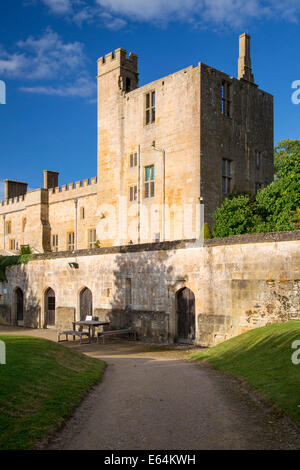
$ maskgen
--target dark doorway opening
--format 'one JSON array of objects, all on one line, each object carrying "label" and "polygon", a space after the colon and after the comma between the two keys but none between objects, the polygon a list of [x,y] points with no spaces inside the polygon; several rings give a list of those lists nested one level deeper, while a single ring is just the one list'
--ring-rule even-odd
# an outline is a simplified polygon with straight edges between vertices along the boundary
[{"label": "dark doorway opening", "polygon": [[45,293],[45,321],[46,325],[51,326],[55,326],[56,319],[55,314],[55,292],[50,287]]},{"label": "dark doorway opening", "polygon": [[80,320],[85,320],[86,316],[88,315],[93,316],[93,306],[92,293],[89,288],[84,288],[80,293]]},{"label": "dark doorway opening", "polygon": [[24,319],[24,300],[23,291],[19,288],[17,288],[15,292],[15,298],[16,308],[17,320],[18,322],[22,322]]},{"label": "dark doorway opening", "polygon": [[188,288],[184,288],[177,293],[177,342],[190,343],[194,343],[195,339],[195,297],[192,291]]}]

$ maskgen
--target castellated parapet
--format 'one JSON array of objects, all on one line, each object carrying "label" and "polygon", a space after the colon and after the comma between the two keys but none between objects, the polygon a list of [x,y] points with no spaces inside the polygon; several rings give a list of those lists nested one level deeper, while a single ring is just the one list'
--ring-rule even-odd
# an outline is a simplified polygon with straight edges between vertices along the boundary
[{"label": "castellated parapet", "polygon": [[90,179],[85,179],[81,181],[77,181],[77,182],[55,187],[49,190],[49,202],[53,202],[59,199],[55,196],[63,194],[68,197],[71,198],[79,197],[83,195],[87,195],[91,193],[97,191],[97,177],[93,177]]},{"label": "castellated parapet", "polygon": [[78,240],[81,240],[77,247],[88,248],[88,230],[97,224],[96,214],[97,208],[96,200],[97,196],[97,177],[92,178],[52,188],[43,188],[30,191],[23,195],[0,201],[0,250],[5,250],[9,252],[17,252],[22,245],[30,245],[34,252],[42,252],[61,249],[68,249],[68,233],[75,233],[75,201],[77,201],[78,221]]},{"label": "castellated parapet", "polygon": [[135,53],[130,53],[127,57],[127,51],[121,48],[117,48],[114,52],[111,52],[102,57],[98,58],[98,75],[102,75],[106,73],[110,72],[116,68],[121,67],[133,73],[137,73],[138,63],[138,57]]},{"label": "castellated parapet", "polygon": [[[273,178],[273,96],[259,89],[254,80],[250,50],[250,37],[244,33],[240,38],[240,47],[237,79],[200,61],[138,88],[138,56],[120,48],[99,58],[97,65],[98,102],[97,149],[98,167],[97,178],[63,185],[58,184],[58,172],[44,170],[44,189],[26,192],[26,184],[11,181],[8,199],[0,204],[0,215],[7,218],[0,225],[0,250],[26,243],[41,251],[69,250],[94,248],[98,239],[102,247],[122,244],[136,244],[192,238],[200,231],[198,216],[199,200],[204,208],[204,221],[212,225],[214,212],[231,193],[248,192],[252,194],[271,183]],[[3,230],[8,221],[7,233]]]}]

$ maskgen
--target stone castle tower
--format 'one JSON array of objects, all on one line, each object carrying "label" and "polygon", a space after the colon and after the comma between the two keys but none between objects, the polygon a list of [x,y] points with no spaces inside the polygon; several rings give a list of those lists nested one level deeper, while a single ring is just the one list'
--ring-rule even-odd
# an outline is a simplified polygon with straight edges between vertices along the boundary
[{"label": "stone castle tower", "polygon": [[248,192],[253,193],[273,181],[273,96],[257,87],[252,70],[249,35],[243,33],[239,40],[238,79],[201,62],[138,88],[138,57],[121,49],[98,59],[98,177],[59,187],[57,172],[45,171],[44,188],[27,192],[26,183],[6,181],[7,192],[5,199],[0,205],[0,250],[15,251],[27,243],[38,251],[59,251],[94,248],[98,241],[104,246],[196,238],[199,231],[199,202],[204,208],[204,219],[212,225],[214,211],[231,193]]}]

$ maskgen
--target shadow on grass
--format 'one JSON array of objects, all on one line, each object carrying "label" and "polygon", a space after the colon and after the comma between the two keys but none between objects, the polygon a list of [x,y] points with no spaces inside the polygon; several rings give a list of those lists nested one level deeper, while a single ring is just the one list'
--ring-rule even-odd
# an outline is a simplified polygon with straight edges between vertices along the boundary
[{"label": "shadow on grass", "polygon": [[7,353],[7,362],[5,366],[0,366],[0,450],[11,450],[34,449],[39,441],[46,437],[49,433],[59,428],[72,411],[80,402],[91,386],[101,381],[102,375],[105,368],[105,363],[44,339],[22,336],[2,335],[0,339],[5,342]]}]

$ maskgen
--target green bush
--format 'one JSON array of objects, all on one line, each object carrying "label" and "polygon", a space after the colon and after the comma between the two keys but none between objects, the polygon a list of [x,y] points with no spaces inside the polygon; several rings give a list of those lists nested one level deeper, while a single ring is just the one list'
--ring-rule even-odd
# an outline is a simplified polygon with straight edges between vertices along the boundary
[{"label": "green bush", "polygon": [[29,245],[22,245],[20,249],[20,254],[23,255],[30,255],[31,253],[31,249]]},{"label": "green bush", "polygon": [[206,239],[211,239],[213,238],[212,235],[210,228],[208,224],[209,223],[204,223],[203,230],[203,238]]},{"label": "green bush", "polygon": [[300,203],[300,141],[294,140],[284,140],[279,143],[275,150],[275,181],[265,188],[258,191],[254,200],[248,195],[240,195],[224,200],[220,208],[217,209],[213,217],[215,221],[212,231],[214,237],[224,237],[237,234],[295,230],[300,227],[299,217]]},{"label": "green bush", "polygon": [[252,232],[254,228],[255,207],[251,199],[250,195],[239,195],[230,199],[225,199],[221,207],[216,210],[213,217],[215,222],[212,231],[214,237],[223,237]]},{"label": "green bush", "polygon": [[259,191],[256,196],[257,206],[257,213],[267,227],[272,231],[296,230],[291,218],[291,212],[296,211],[300,206],[300,146],[294,153],[285,158],[282,158],[278,167],[277,176],[276,180],[267,187]]}]

